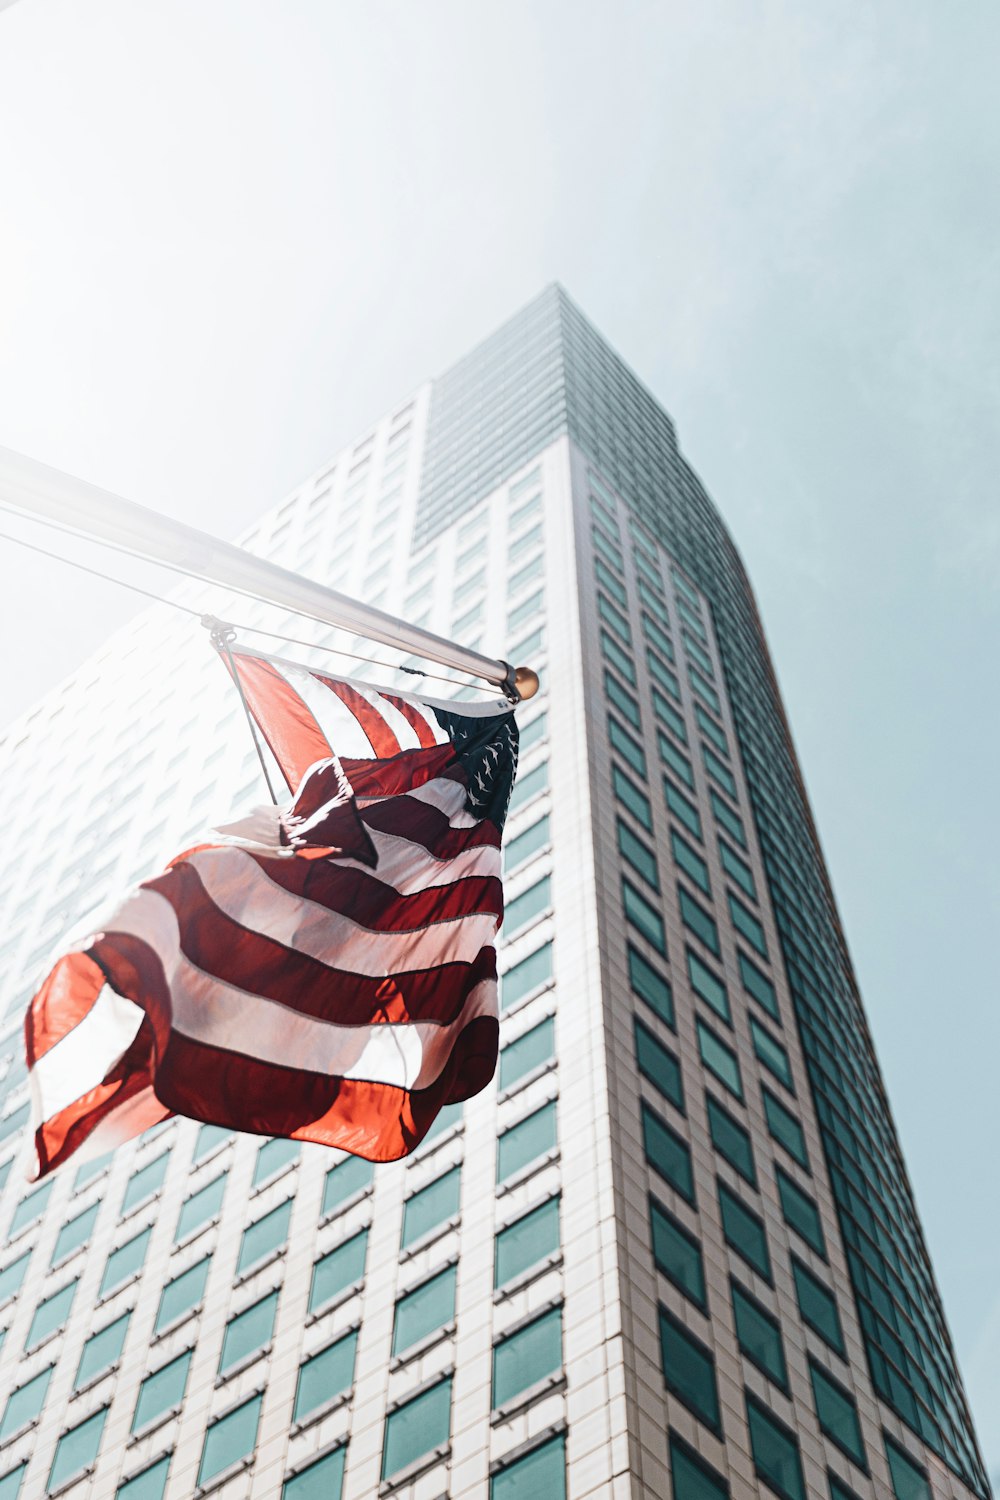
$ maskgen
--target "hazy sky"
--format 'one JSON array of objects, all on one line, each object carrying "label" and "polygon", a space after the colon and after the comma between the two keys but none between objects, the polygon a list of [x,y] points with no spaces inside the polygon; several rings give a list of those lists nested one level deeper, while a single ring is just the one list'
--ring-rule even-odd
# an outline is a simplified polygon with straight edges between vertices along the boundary
[{"label": "hazy sky", "polygon": [[[1000,1472],[1000,1102],[997,639],[1000,620],[1000,357],[997,67],[1000,13],[991,3],[681,3],[435,0],[20,0],[0,16],[0,442],[225,535],[237,531],[426,377],[439,372],[552,279],[559,279],[677,419],[681,442],[730,524],[757,591],[989,1466]],[[0,544],[3,719],[46,691],[134,609],[131,599]]]}]

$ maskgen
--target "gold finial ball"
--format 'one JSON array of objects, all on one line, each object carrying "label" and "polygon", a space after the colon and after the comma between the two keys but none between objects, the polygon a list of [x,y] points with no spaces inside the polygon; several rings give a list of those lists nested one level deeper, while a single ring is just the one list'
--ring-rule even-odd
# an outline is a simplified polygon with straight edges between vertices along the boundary
[{"label": "gold finial ball", "polygon": [[515,685],[522,702],[530,699],[537,693],[539,686],[539,676],[533,669],[523,666],[515,668]]}]

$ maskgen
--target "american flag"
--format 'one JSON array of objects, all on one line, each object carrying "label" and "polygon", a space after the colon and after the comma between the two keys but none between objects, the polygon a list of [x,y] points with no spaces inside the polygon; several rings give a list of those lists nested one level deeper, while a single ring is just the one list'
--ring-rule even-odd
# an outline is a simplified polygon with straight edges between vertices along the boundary
[{"label": "american flag", "polygon": [[503,700],[457,704],[390,692],[240,649],[225,658],[295,797],[283,808],[265,809],[219,830],[223,840],[190,849],[137,889],[99,931],[58,961],[30,1005],[24,1028],[35,1105],[38,1178],[81,1149],[96,1156],[175,1113],[241,1131],[319,1142],[380,1161],[396,1159],[419,1145],[441,1107],[477,1094],[494,1075],[498,1038],[495,936],[501,921],[500,840],[517,763],[517,731],[511,705]]}]

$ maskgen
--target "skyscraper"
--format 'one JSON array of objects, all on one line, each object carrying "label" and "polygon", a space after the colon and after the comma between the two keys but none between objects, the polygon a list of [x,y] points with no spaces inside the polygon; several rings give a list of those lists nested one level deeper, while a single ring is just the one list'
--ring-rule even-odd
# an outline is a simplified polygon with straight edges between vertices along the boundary
[{"label": "skyscraper", "polygon": [[[25,1188],[27,1108],[17,1024],[35,977],[69,926],[261,790],[253,749],[224,675],[190,617],[156,606],[10,730],[0,749],[15,855],[1,875],[2,1102],[0,1500],[51,1495],[175,1500],[210,1492],[227,1500],[603,1496],[687,1500],[774,1493],[784,1500],[957,1500],[990,1492],[749,583],[722,521],[679,451],[669,417],[559,287],[552,287],[442,377],[426,385],[264,518],[243,544],[462,642],[540,668],[543,689],[521,712],[522,760],[507,827],[500,1067],[495,1087],[443,1118],[410,1161],[373,1169],[358,1159],[174,1120],[109,1158]],[[388,656],[248,602],[188,586],[177,603],[232,617],[243,639],[267,649],[260,627],[315,644],[274,647],[344,667],[322,649]],[[364,667],[399,686],[415,680],[388,667]]]}]

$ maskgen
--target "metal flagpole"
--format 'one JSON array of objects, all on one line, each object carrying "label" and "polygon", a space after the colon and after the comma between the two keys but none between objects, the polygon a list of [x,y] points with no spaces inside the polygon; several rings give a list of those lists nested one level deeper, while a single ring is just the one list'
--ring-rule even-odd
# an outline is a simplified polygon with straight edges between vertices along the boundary
[{"label": "metal flagpole", "polygon": [[202,531],[5,448],[0,448],[0,501],[32,515],[64,525],[97,540],[120,546],[147,560],[179,566],[208,583],[245,590],[286,609],[497,684],[513,700],[532,698],[539,683],[535,671],[482,655],[307,578]]}]

